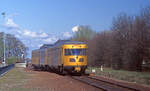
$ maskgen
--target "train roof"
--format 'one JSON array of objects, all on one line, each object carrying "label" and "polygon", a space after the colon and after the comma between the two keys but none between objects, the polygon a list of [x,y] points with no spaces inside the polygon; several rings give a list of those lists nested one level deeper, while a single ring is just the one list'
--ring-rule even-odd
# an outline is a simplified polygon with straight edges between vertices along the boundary
[{"label": "train roof", "polygon": [[66,44],[87,44],[84,42],[75,41],[69,40],[57,40],[59,41],[55,42],[54,46],[60,46]]},{"label": "train roof", "polygon": [[41,49],[32,50],[35,51],[39,51],[47,48],[51,48],[58,47],[65,44],[87,44],[84,42],[75,41],[69,40],[59,40],[57,41],[53,44],[44,44],[39,48]]},{"label": "train roof", "polygon": [[44,44],[39,48],[42,49],[49,48],[53,47],[53,44]]}]

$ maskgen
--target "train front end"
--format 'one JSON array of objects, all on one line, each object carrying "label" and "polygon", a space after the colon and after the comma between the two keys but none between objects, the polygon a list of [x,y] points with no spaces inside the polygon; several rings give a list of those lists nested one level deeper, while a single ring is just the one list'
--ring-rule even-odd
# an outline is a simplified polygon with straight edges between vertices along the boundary
[{"label": "train front end", "polygon": [[64,69],[65,70],[72,73],[84,73],[86,68],[87,68],[87,45],[85,44],[66,44],[62,46],[63,50],[63,54],[62,58]]}]

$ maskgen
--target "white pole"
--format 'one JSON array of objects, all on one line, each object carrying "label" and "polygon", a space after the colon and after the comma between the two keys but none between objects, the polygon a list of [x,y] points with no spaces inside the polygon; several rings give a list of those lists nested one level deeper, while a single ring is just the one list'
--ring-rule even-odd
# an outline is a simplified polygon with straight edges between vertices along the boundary
[{"label": "white pole", "polygon": [[4,41],[4,59],[3,63],[5,64],[5,59],[6,61],[5,56],[5,32],[4,35],[4,39],[3,37]]},{"label": "white pole", "polygon": [[102,64],[100,69],[102,70],[100,71],[103,71],[103,67]]},{"label": "white pole", "polygon": [[[4,50],[4,58],[3,63],[5,66],[5,59],[6,61],[5,54],[5,32],[3,36],[3,40],[4,44],[3,42]],[[2,15],[5,21],[5,12],[3,12]]]}]

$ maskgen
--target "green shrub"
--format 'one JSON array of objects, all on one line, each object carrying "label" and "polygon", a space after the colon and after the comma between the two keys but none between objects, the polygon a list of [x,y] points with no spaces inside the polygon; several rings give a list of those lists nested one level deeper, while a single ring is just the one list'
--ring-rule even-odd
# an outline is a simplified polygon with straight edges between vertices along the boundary
[{"label": "green shrub", "polygon": [[7,60],[7,64],[12,64],[18,61],[18,58],[14,56],[15,57],[9,57]]},{"label": "green shrub", "polygon": [[135,83],[150,85],[150,72],[140,72],[130,71],[120,70],[116,70],[109,68],[104,68],[103,72],[102,70],[101,72],[100,68],[96,67],[88,67],[87,72],[90,73],[91,73],[93,68],[94,69],[96,70],[96,73],[94,74],[107,77],[118,79],[121,80],[123,80],[131,82],[137,82]]}]

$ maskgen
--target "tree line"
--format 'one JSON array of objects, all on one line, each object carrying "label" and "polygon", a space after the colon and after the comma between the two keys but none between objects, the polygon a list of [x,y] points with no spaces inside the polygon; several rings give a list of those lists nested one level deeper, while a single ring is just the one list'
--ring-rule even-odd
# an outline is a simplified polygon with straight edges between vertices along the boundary
[{"label": "tree line", "polygon": [[[17,38],[13,35],[9,34],[6,34],[4,32],[0,32],[0,62],[2,62],[4,58],[4,37],[5,39],[5,54],[6,62],[8,63],[7,61],[9,60],[10,61],[17,61],[15,60],[11,60],[12,59],[21,58],[23,55],[24,57],[27,56],[27,52],[28,48]],[[9,63],[13,63],[14,62],[9,62]],[[5,35],[5,38],[4,36]]]},{"label": "tree line", "polygon": [[89,65],[94,66],[99,66],[104,65],[102,66],[109,67],[115,69],[133,70],[136,71],[142,71],[142,64],[145,62],[150,62],[150,7],[148,7],[143,9],[142,9],[140,13],[136,15],[127,15],[126,13],[122,13],[120,14],[116,17],[114,19],[112,22],[112,26],[109,30],[98,32],[97,33],[94,31],[88,26],[78,26],[80,27],[78,31],[76,32],[72,38],[72,40],[82,41],[86,41],[88,45],[88,53]]}]

